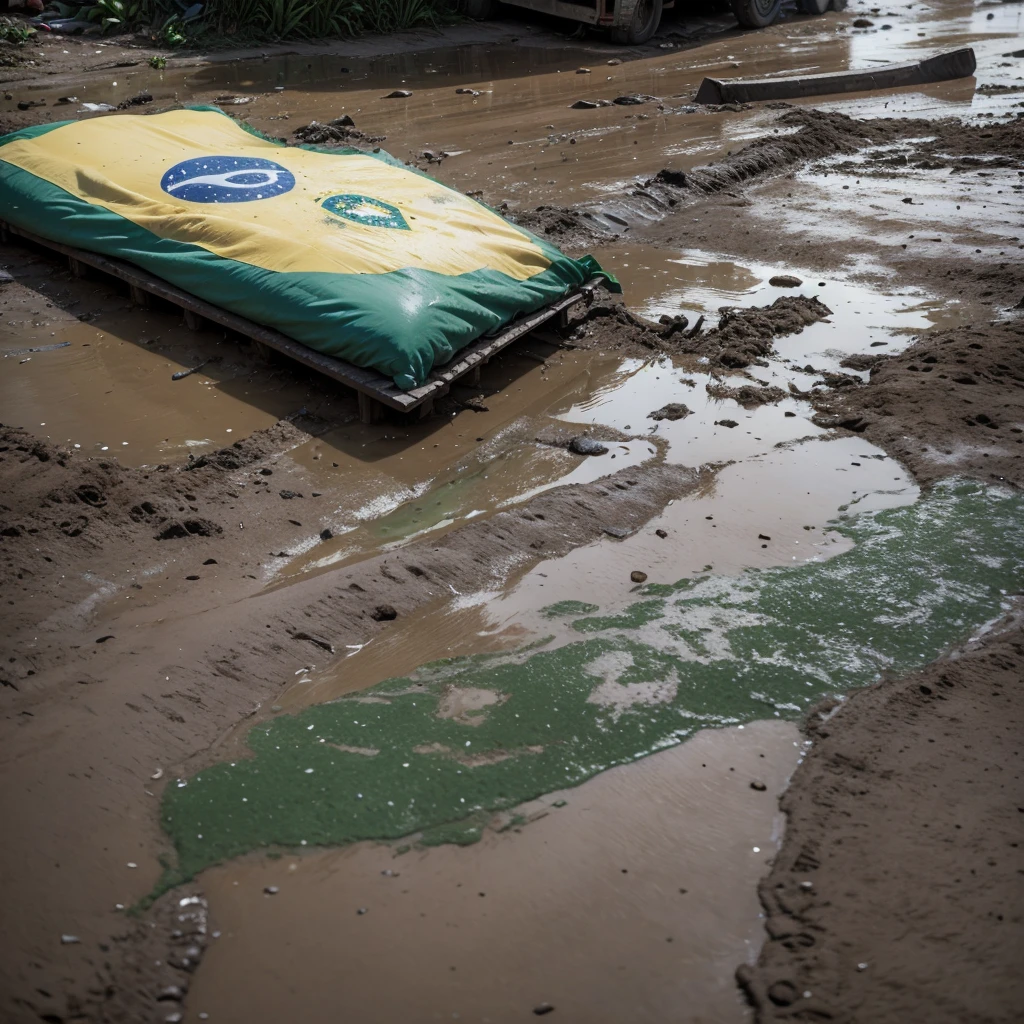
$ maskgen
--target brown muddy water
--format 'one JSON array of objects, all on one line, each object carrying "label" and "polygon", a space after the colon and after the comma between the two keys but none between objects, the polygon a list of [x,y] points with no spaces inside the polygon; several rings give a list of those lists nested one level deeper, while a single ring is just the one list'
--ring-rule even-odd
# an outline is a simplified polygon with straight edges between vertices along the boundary
[{"label": "brown muddy water", "polygon": [[[523,827],[496,821],[478,845],[408,851],[370,844],[278,858],[250,856],[203,873],[216,936],[188,996],[189,1021],[513,1021],[551,1004],[559,1021],[653,1021],[736,1022],[747,1016],[732,979],[736,964],[754,959],[763,936],[755,886],[782,837],[775,804],[802,750],[795,727],[779,721],[710,732],[522,808]],[[429,660],[505,649],[562,629],[539,614],[544,606],[596,593],[609,613],[634,601],[630,572],[641,569],[654,582],[826,559],[849,543],[826,528],[841,508],[874,509],[913,502],[919,491],[900,467],[864,440],[833,438],[810,422],[811,407],[797,396],[755,410],[707,395],[716,379],[698,362],[627,359],[566,350],[531,341],[494,360],[481,381],[482,407],[412,427],[346,422],[283,455],[330,503],[304,542],[266,562],[263,583],[277,588],[500,510],[559,483],[588,481],[624,467],[665,460],[702,469],[701,487],[631,537],[602,539],[512,578],[500,593],[455,594],[329,665],[302,664],[260,716],[291,712],[403,674]],[[149,88],[157,106],[238,96],[249,102],[224,105],[274,137],[346,113],[403,159],[447,151],[430,172],[455,187],[526,207],[612,197],[636,176],[706,163],[767,130],[773,111],[707,112],[688,102],[704,74],[755,76],[859,67],[971,44],[980,58],[977,80],[817,103],[855,115],[1009,115],[1019,93],[975,93],[975,84],[1014,84],[1022,62],[1002,57],[1024,33],[1021,5],[944,3],[905,4],[881,16],[859,9],[815,19],[792,18],[762,33],[724,33],[702,44],[610,66],[606,47],[452,48],[388,58],[287,57],[166,70],[120,69],[76,96],[82,102],[115,102]],[[55,289],[29,260],[16,307],[2,306],[0,401],[4,421],[135,464],[178,461],[242,437],[306,405],[311,390],[256,368],[211,331],[192,335],[168,312],[132,310],[115,292],[61,280]],[[713,248],[653,248],[619,239],[594,253],[624,284],[626,302],[648,318],[685,311],[712,317],[721,305],[765,305],[784,293],[767,282],[780,269],[799,274],[835,315],[779,342],[779,358],[727,382],[809,386],[805,365],[834,370],[850,352],[899,351],[916,331],[958,322],[958,306],[906,287],[864,285],[857,266],[831,270],[741,262]],[[964,187],[962,227],[946,238],[960,211],[935,202],[927,181],[881,190],[847,169],[797,178],[815,200],[812,211],[784,226],[827,239],[839,215],[847,233],[926,234],[962,248],[999,244],[1013,199],[996,177]],[[535,440],[542,429],[563,424],[616,437],[605,457],[581,458]],[[634,92],[657,94],[664,104],[570,111],[571,102]],[[679,422],[652,421],[649,412],[680,399],[693,411]],[[925,204],[932,224],[907,220],[906,194]],[[182,381],[170,375],[213,356],[222,358]],[[43,85],[34,94],[51,102],[68,90]],[[849,29],[857,14],[871,14],[874,30]],[[240,748],[248,722],[217,750]],[[407,100],[381,99],[394,87],[413,90]]]},{"label": "brown muddy water", "polygon": [[190,991],[188,1020],[275,1022],[296,1019],[296,1006],[308,1024],[350,1019],[371,1024],[460,1020],[496,1024],[528,1019],[545,1004],[555,1007],[552,1019],[591,1024],[681,1020],[714,1024],[743,1020],[746,1012],[731,977],[736,965],[756,958],[762,928],[755,885],[782,839],[776,800],[799,759],[803,741],[791,723],[759,722],[746,727],[701,732],[686,743],[519,808],[522,826],[499,820],[474,847],[441,847],[404,853],[373,844],[276,859],[250,857],[207,871],[200,880],[211,902],[213,940]]}]

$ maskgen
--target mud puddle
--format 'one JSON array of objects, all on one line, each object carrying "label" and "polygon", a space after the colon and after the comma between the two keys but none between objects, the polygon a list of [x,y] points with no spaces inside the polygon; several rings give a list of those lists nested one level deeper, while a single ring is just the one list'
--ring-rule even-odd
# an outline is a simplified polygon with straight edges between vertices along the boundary
[{"label": "mud puddle", "polygon": [[311,1024],[336,1021],[339,1006],[361,1022],[460,1020],[501,1022],[522,1020],[547,1003],[559,1019],[581,1022],[674,1020],[683,1004],[691,1021],[740,1022],[748,1016],[731,979],[737,963],[753,961],[763,937],[755,883],[778,846],[782,824],[775,803],[799,757],[799,734],[790,723],[757,722],[747,727],[698,733],[692,741],[625,769],[614,769],[573,790],[553,792],[502,817],[474,847],[437,847],[398,855],[387,847],[366,843],[348,849],[239,860],[204,873],[201,882],[213,906],[211,925],[217,935],[190,989],[187,1019],[278,1021],[300,1017]]},{"label": "mud puddle", "polygon": [[[75,282],[47,256],[38,256],[29,247],[11,246],[3,261],[14,273],[16,281],[0,290],[0,361],[0,405],[5,423],[22,426],[38,436],[74,446],[91,455],[105,455],[131,466],[184,461],[190,456],[226,446],[300,409],[308,389],[263,367],[254,373],[239,344],[209,331],[192,333],[177,315],[161,310],[143,311],[131,306],[112,288],[92,282]],[[202,364],[200,371],[175,381],[175,373]]]}]

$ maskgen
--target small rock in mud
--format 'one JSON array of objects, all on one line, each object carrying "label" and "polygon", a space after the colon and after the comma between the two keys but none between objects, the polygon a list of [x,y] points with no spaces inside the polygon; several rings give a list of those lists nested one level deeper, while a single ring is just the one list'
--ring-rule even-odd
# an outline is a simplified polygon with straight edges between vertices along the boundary
[{"label": "small rock in mud", "polygon": [[793,275],[787,275],[783,274],[774,276],[769,279],[769,284],[775,287],[798,287],[802,285],[803,280]]},{"label": "small rock in mud", "polygon": [[607,100],[590,100],[580,99],[570,105],[570,109],[595,109],[599,107],[608,106],[612,103]]},{"label": "small rock in mud", "polygon": [[630,578],[632,582],[637,584],[644,583],[648,577],[643,571],[635,570],[630,573]]},{"label": "small rock in mud", "polygon": [[328,528],[323,529],[319,535],[321,540],[326,541],[332,539],[334,535],[332,531]]},{"label": "small rock in mud", "polygon": [[467,95],[476,96],[480,95],[480,91],[471,88],[462,87],[455,89],[455,93],[459,95]]},{"label": "small rock in mud", "polygon": [[370,617],[376,621],[391,621],[396,619],[398,614],[396,610],[393,606],[386,604],[382,604],[375,607]]},{"label": "small rock in mud", "polygon": [[569,444],[569,450],[582,455],[602,455],[608,453],[608,447],[604,444],[592,438],[584,436],[579,436],[571,440]]},{"label": "small rock in mud", "polygon": [[60,940],[62,945],[79,944],[81,941],[79,937],[69,934],[62,934]]},{"label": "small rock in mud", "polygon": [[664,540],[668,535],[666,530],[658,528],[655,532],[656,535]]},{"label": "small rock in mud", "polygon": [[692,411],[685,404],[679,403],[669,403],[664,406],[648,414],[648,418],[658,421],[664,420],[677,421],[691,414]]},{"label": "small rock in mud", "polygon": [[591,68],[581,67],[577,69],[576,74],[591,74]]},{"label": "small rock in mud", "polygon": [[279,492],[281,498],[287,500],[298,498],[302,498],[304,496],[299,492],[285,489]]},{"label": "small rock in mud", "polygon": [[357,908],[357,915],[362,916],[368,913],[368,908],[364,907]]},{"label": "small rock in mud", "polygon": [[391,92],[383,97],[387,99],[394,98],[407,98],[411,96],[412,92],[408,90],[398,89]]},{"label": "small rock in mud", "polygon": [[553,1012],[554,1006],[548,1003],[542,1003],[532,1009],[534,1014],[540,1016]]},{"label": "small rock in mud", "polygon": [[715,421],[715,425],[718,425],[729,428],[734,428],[738,426],[738,422],[734,420],[728,419],[722,419],[724,420]]},{"label": "small rock in mud", "polygon": [[866,18],[858,18],[853,21],[852,26],[855,28],[869,28],[874,26],[874,23],[870,20]]},{"label": "small rock in mud", "polygon": [[766,784],[762,781],[758,780],[750,781],[750,788],[756,791],[762,792],[767,790]]},{"label": "small rock in mud", "polygon": [[268,895],[276,895],[279,891],[279,887],[273,885],[269,885],[263,888],[264,893]]}]

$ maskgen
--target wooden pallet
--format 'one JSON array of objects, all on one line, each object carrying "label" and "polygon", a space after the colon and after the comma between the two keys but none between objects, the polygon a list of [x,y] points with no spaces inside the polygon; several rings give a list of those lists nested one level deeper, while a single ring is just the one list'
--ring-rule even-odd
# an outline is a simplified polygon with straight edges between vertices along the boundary
[{"label": "wooden pallet", "polygon": [[133,302],[148,307],[151,295],[180,306],[188,327],[197,331],[208,321],[278,352],[355,390],[358,394],[360,419],[365,423],[378,421],[385,408],[426,417],[432,411],[434,400],[446,394],[454,382],[468,375],[473,383],[478,382],[480,368],[505,347],[555,317],[564,325],[571,307],[580,302],[590,302],[599,279],[593,279],[577,291],[542,309],[521,318],[494,335],[482,337],[459,351],[446,366],[435,368],[424,385],[409,391],[400,390],[393,381],[374,370],[361,368],[343,360],[317,352],[275,330],[210,304],[127,262],[62,244],[0,221],[0,240],[6,241],[8,235],[17,236],[67,257],[73,274],[81,278],[92,268],[128,283]]}]

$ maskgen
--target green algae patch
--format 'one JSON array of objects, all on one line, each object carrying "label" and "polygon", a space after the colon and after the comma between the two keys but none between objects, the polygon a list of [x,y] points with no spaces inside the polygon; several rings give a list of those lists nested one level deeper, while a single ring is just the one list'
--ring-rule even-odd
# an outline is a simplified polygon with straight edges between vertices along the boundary
[{"label": "green algae patch", "polygon": [[585,602],[574,600],[566,600],[544,607],[540,613],[549,618],[563,617],[573,615],[589,615],[599,610],[599,606]]},{"label": "green algae patch", "polygon": [[769,717],[796,718],[823,695],[872,683],[882,671],[904,672],[927,662],[1004,608],[1007,592],[1018,588],[1024,566],[1024,497],[959,482],[940,486],[913,506],[844,518],[835,527],[856,542],[852,549],[828,561],[744,573],[740,578],[706,577],[643,591],[637,601],[614,615],[585,614],[571,622],[580,639],[553,648],[534,645],[514,652],[449,659],[344,698],[257,726],[248,735],[252,759],[219,764],[169,785],[162,803],[163,823],[178,851],[177,880],[219,861],[260,847],[341,844],[365,839],[392,840],[420,833],[424,842],[475,842],[489,816],[678,742],[700,729]]}]

